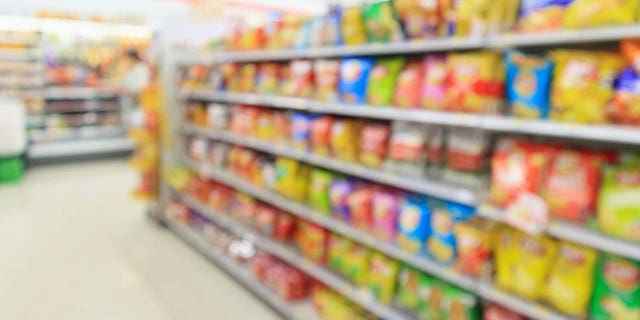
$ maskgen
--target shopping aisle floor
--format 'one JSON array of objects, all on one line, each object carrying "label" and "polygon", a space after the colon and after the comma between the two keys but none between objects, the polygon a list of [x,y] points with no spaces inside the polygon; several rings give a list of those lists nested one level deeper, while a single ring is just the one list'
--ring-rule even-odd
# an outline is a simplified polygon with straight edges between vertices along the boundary
[{"label": "shopping aisle floor", "polygon": [[126,166],[123,159],[75,164],[36,167],[30,171],[23,182],[17,185],[0,186],[0,319],[130,320],[189,320],[280,319],[276,314],[168,231],[156,225],[145,217],[143,205],[130,200],[129,191],[136,182],[136,177]]}]

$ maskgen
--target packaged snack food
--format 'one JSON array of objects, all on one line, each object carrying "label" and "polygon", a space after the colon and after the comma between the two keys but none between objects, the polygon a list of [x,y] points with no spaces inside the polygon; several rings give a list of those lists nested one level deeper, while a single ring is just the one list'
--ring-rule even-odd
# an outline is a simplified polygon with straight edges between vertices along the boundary
[{"label": "packaged snack food", "polygon": [[349,208],[351,225],[360,230],[367,231],[371,228],[373,218],[372,215],[372,199],[374,191],[373,186],[360,186],[348,195],[347,203]]},{"label": "packaged snack food", "polygon": [[256,80],[257,85],[256,92],[260,94],[276,94],[279,83],[279,64],[271,62],[266,62],[259,65]]},{"label": "packaged snack food", "polygon": [[447,143],[447,152],[446,159],[447,165],[450,170],[468,173],[483,173],[487,165],[486,156],[490,144],[489,136],[486,131],[476,129],[452,128],[449,133]]},{"label": "packaged snack food", "polygon": [[290,126],[291,122],[293,122],[292,118],[288,112],[275,112],[273,115],[274,130],[275,128],[274,136],[273,140],[277,142],[289,142],[292,137],[292,131],[290,130]]},{"label": "packaged snack food", "polygon": [[491,304],[484,307],[483,316],[482,320],[526,320],[525,317],[511,310],[499,305],[495,304]]},{"label": "packaged snack food", "polygon": [[445,302],[444,299],[444,291],[447,285],[436,278],[432,278],[428,277],[423,283],[422,289],[423,291],[421,295],[426,296],[425,301],[418,307],[418,319],[422,320],[439,319],[445,319],[449,316],[444,313]]},{"label": "packaged snack food", "polygon": [[480,320],[480,307],[478,299],[474,295],[470,293],[452,286],[445,286],[443,294],[443,313],[447,315],[447,319],[456,320]]},{"label": "packaged snack food", "polygon": [[454,231],[457,248],[456,268],[466,274],[474,276],[480,276],[485,268],[489,265],[493,247],[491,236],[493,225],[490,221],[478,217],[474,217],[466,221],[459,221],[454,227]]},{"label": "packaged snack food", "polygon": [[517,284],[511,288],[512,291],[527,299],[536,300],[542,295],[544,287],[544,283],[553,262],[557,256],[557,243],[553,240],[543,235],[539,236],[534,236],[523,234],[519,237],[519,246],[518,261],[513,267],[513,277]]},{"label": "packaged snack food", "polygon": [[458,53],[450,54],[447,59],[447,70],[445,96],[445,110],[473,113],[489,113],[494,114],[500,112],[500,108],[504,94],[504,68],[501,56],[497,53],[493,52],[474,52],[470,53]]},{"label": "packaged snack food", "polygon": [[207,106],[207,119],[206,121],[207,127],[217,130],[222,130],[226,128],[228,123],[229,111],[229,106],[224,105],[215,103],[212,103]]},{"label": "packaged snack food", "polygon": [[344,258],[345,272],[346,277],[356,283],[356,284],[366,286],[369,278],[368,274],[369,272],[369,267],[370,251],[366,248],[358,245],[354,245]]},{"label": "packaged snack food", "polygon": [[376,60],[376,62],[369,75],[366,92],[366,102],[372,105],[390,105],[392,101],[395,86],[398,75],[405,63],[405,59],[401,57],[392,57],[390,58],[380,58]]},{"label": "packaged snack food", "polygon": [[306,199],[308,183],[308,178],[310,170],[309,166],[288,158],[278,157],[275,162],[276,170],[276,176],[274,184],[274,189],[281,194],[298,201],[303,201]]},{"label": "packaged snack food", "polygon": [[426,240],[430,232],[431,208],[427,205],[427,201],[426,197],[417,195],[408,195],[401,201],[398,222],[398,236],[397,240],[400,247],[412,253],[418,253],[423,252]]},{"label": "packaged snack food", "polygon": [[331,201],[329,193],[329,188],[334,175],[329,172],[318,168],[311,169],[310,177],[310,181],[308,201],[310,208],[316,212],[328,215],[331,214]]},{"label": "packaged snack food", "polygon": [[377,190],[373,193],[372,204],[373,217],[372,226],[372,233],[378,238],[384,241],[390,242],[394,242],[396,238],[396,234],[399,208],[399,201],[397,193],[389,190],[381,189],[382,190]]},{"label": "packaged snack food", "polygon": [[403,68],[398,75],[394,94],[392,104],[397,107],[410,108],[415,108],[420,106],[421,101],[421,92],[424,80],[424,64],[422,60],[418,59],[412,59],[407,61]]},{"label": "packaged snack food", "polygon": [[210,144],[209,152],[207,158],[207,164],[208,164],[214,167],[223,167],[225,159],[227,158],[228,145],[224,143],[220,142],[214,142]]},{"label": "packaged snack food", "polygon": [[444,142],[445,144],[444,128],[437,126],[427,126],[426,154],[427,162],[428,166],[432,168],[438,168],[443,164],[445,156],[445,151]]},{"label": "packaged snack food", "polygon": [[308,60],[293,60],[290,65],[291,75],[282,85],[282,95],[308,98],[312,98],[313,94],[314,79],[312,62]]},{"label": "packaged snack food", "polygon": [[311,122],[310,133],[310,137],[309,142],[311,151],[319,155],[326,156],[330,155],[331,151],[330,146],[331,134],[331,130],[333,126],[334,121],[334,117],[329,115],[324,115],[314,118]]},{"label": "packaged snack food", "polygon": [[192,138],[189,142],[189,155],[190,159],[196,162],[203,162],[207,155],[208,151],[208,143],[206,139],[200,138]]},{"label": "packaged snack food", "polygon": [[546,281],[545,289],[543,295],[544,299],[563,313],[579,317],[587,314],[593,286],[593,274],[597,257],[597,253],[595,250],[581,246],[564,242],[559,245],[558,258],[550,271],[549,276]]},{"label": "packaged snack food", "polygon": [[212,188],[209,197],[209,206],[215,210],[224,211],[228,210],[229,203],[233,197],[234,190],[226,185],[219,184],[215,184]]},{"label": "packaged snack food", "polygon": [[427,132],[427,128],[423,124],[407,122],[397,121],[393,123],[391,138],[389,142],[389,148],[384,166],[391,171],[414,176],[419,176],[424,173],[425,153],[425,145]]},{"label": "packaged snack food", "polygon": [[474,0],[461,0],[459,1],[452,1],[451,3],[444,1],[443,2],[445,6],[445,15],[447,23],[448,35],[456,37],[476,37],[485,35],[487,28],[488,11],[491,9],[494,2]]},{"label": "packaged snack food", "polygon": [[387,257],[377,252],[371,254],[369,266],[368,281],[368,288],[373,291],[375,297],[381,302],[387,304],[392,302],[395,289],[396,280],[399,268],[399,263],[395,260]]},{"label": "packaged snack food", "polygon": [[231,114],[229,126],[229,131],[241,135],[254,135],[255,129],[257,125],[258,118],[260,114],[260,109],[252,106],[242,105],[234,105],[231,110]]},{"label": "packaged snack food", "polygon": [[543,57],[532,55],[528,55],[518,52],[509,52],[506,57],[506,89],[507,101],[511,107],[511,114],[519,118],[532,119],[546,119],[549,114],[549,99],[553,67],[551,61]]},{"label": "packaged snack food", "polygon": [[373,67],[374,61],[372,58],[347,58],[342,60],[340,67],[340,75],[339,88],[340,100],[345,103],[364,104],[365,102],[367,83],[370,71]]},{"label": "packaged snack food", "polygon": [[186,110],[186,122],[198,126],[205,127],[207,124],[208,115],[207,111],[203,105],[199,103],[188,103]]},{"label": "packaged snack food", "polygon": [[364,126],[362,130],[360,142],[360,151],[359,156],[360,162],[368,166],[375,167],[379,167],[381,166],[386,155],[387,143],[389,139],[390,131],[389,125],[384,123],[372,122],[367,122]]},{"label": "packaged snack food", "polygon": [[440,1],[426,1],[404,0],[393,0],[393,6],[402,24],[405,33],[409,39],[425,39],[438,37],[443,35],[444,16],[441,7]]},{"label": "packaged snack food", "polygon": [[614,236],[634,241],[640,241],[640,205],[637,200],[640,199],[640,159],[636,156],[631,159],[624,160],[622,164],[614,166],[606,166],[604,170],[603,177],[598,200],[598,209],[597,218],[600,229],[604,232]]},{"label": "packaged snack food", "polygon": [[329,193],[330,191],[331,208],[332,214],[342,221],[349,222],[351,217],[350,213],[350,209],[349,205],[348,200],[349,195],[354,191],[355,187],[353,182],[347,178],[335,178],[331,183]]},{"label": "packaged snack food", "polygon": [[446,55],[436,54],[429,54],[424,59],[424,78],[421,93],[421,103],[422,107],[433,110],[446,110],[445,99],[445,94],[447,71]]},{"label": "packaged snack food", "polygon": [[279,213],[278,210],[268,205],[262,203],[258,203],[255,208],[254,225],[255,229],[268,236],[272,236],[275,227],[276,219]]},{"label": "packaged snack food", "polygon": [[362,128],[362,122],[354,119],[337,119],[333,122],[333,126],[331,130],[331,149],[334,157],[350,162],[356,162],[358,159],[358,153],[360,142],[360,132]]},{"label": "packaged snack food", "polygon": [[239,88],[238,88],[240,92],[246,92],[251,93],[255,91],[255,87],[257,71],[257,65],[253,63],[247,63],[241,65],[240,70]]},{"label": "packaged snack food", "polygon": [[323,228],[315,224],[300,220],[298,223],[296,230],[296,243],[302,254],[309,260],[319,264],[325,264],[325,259],[326,249],[328,238],[328,232]]},{"label": "packaged snack food", "polygon": [[311,124],[315,116],[306,113],[300,112],[292,112],[290,117],[291,123],[291,143],[293,147],[300,149],[307,150],[309,141]]},{"label": "packaged snack food", "polygon": [[363,10],[361,6],[351,6],[343,9],[341,24],[342,35],[344,44],[349,46],[356,45],[360,45],[366,43],[367,39],[367,35],[365,29],[363,18]]},{"label": "packaged snack food", "polygon": [[594,293],[591,302],[590,315],[593,319],[634,320],[640,319],[640,264],[637,262],[608,254],[603,254],[596,264]]},{"label": "packaged snack food", "polygon": [[563,22],[564,28],[570,29],[574,29],[603,26],[622,25],[626,25],[634,23],[637,16],[638,8],[637,2],[628,0],[619,1],[611,3],[603,1],[593,0],[574,0],[569,2],[565,10]]},{"label": "packaged snack food", "polygon": [[542,189],[541,195],[547,203],[550,215],[574,221],[583,221],[594,214],[598,189],[600,182],[600,171],[603,161],[603,157],[594,153],[569,150],[561,150],[555,156]]},{"label": "packaged snack food", "polygon": [[518,285],[518,279],[515,278],[513,272],[517,264],[521,262],[519,261],[520,239],[522,234],[507,226],[502,226],[496,229],[494,259],[494,263],[496,272],[495,281],[499,287],[511,291],[513,287]]},{"label": "packaged snack food", "polygon": [[273,118],[275,113],[271,110],[263,108],[264,109],[259,109],[258,113],[257,122],[256,120],[257,127],[253,130],[255,130],[255,136],[260,139],[267,140],[272,140],[275,135],[275,124]]},{"label": "packaged snack food", "polygon": [[449,264],[454,262],[457,256],[457,245],[454,230],[456,223],[467,220],[473,215],[474,209],[470,207],[450,202],[438,203],[431,206],[432,207],[430,223],[430,232],[427,241],[427,245],[428,253],[438,262]]},{"label": "packaged snack food", "polygon": [[223,84],[224,90],[234,92],[239,91],[240,87],[240,79],[239,66],[235,63],[225,63],[220,66],[223,80]]},{"label": "packaged snack food", "polygon": [[274,239],[279,240],[284,242],[292,239],[295,233],[296,226],[295,219],[292,215],[280,212],[276,219],[275,225],[272,236]]},{"label": "packaged snack food", "polygon": [[385,0],[379,0],[381,1],[372,2],[365,4],[363,16],[368,41],[371,42],[384,42],[382,43],[401,41],[404,37],[399,23],[394,13],[391,1]]},{"label": "packaged snack food", "polygon": [[607,120],[606,105],[613,96],[613,80],[623,67],[624,63],[620,56],[614,53],[601,51],[556,50],[550,54],[555,64],[551,96],[551,110],[550,119],[558,121],[584,123],[603,123]]},{"label": "packaged snack food", "polygon": [[624,39],[620,41],[620,51],[627,63],[636,73],[640,72],[640,40],[636,39]]},{"label": "packaged snack food", "polygon": [[328,239],[327,256],[327,265],[332,269],[342,274],[346,274],[346,267],[345,260],[346,256],[353,248],[354,244],[351,240],[335,234],[330,234]]},{"label": "packaged snack food", "polygon": [[538,0],[523,0],[521,3],[519,16],[517,26],[518,32],[545,32],[558,30],[562,28],[566,8],[573,0],[562,1],[554,0],[546,0],[542,1]]},{"label": "packaged snack food", "polygon": [[429,290],[433,287],[434,279],[422,272],[408,265],[402,265],[398,275],[398,279],[396,297],[397,302],[403,307],[411,309],[417,309],[425,306],[429,298]]},{"label": "packaged snack food", "polygon": [[282,18],[279,30],[274,38],[273,47],[276,49],[292,48],[296,43],[299,37],[299,33],[304,23],[306,18],[301,16],[293,15],[286,15]]},{"label": "packaged snack food", "polygon": [[319,59],[314,61],[315,99],[322,101],[334,102],[338,100],[339,96],[338,93],[338,85],[340,77],[340,60],[324,59]]},{"label": "packaged snack food", "polygon": [[327,46],[337,46],[343,43],[341,27],[342,15],[342,7],[335,5],[330,6],[327,14],[323,18],[323,22],[320,29],[320,45]]},{"label": "packaged snack food", "polygon": [[248,224],[252,221],[253,217],[257,204],[256,200],[250,196],[246,194],[242,193],[236,193],[234,200],[232,200],[229,211],[231,216],[242,223]]},{"label": "packaged snack food", "polygon": [[633,68],[628,67],[621,72],[615,84],[615,92],[612,100],[607,106],[608,121],[613,123],[634,126],[640,126],[640,77]]}]

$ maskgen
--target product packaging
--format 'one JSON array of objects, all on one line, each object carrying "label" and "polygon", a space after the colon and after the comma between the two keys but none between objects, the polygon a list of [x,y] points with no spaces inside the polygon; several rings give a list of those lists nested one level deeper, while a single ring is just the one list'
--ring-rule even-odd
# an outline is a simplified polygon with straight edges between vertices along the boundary
[{"label": "product packaging", "polygon": [[391,104],[398,75],[403,67],[405,62],[405,59],[401,57],[392,57],[388,58],[378,58],[373,68],[369,74],[369,78],[367,82],[366,99],[368,104],[380,106],[386,106]]},{"label": "product packaging", "polygon": [[634,320],[640,319],[640,264],[637,262],[608,254],[604,254],[599,260],[596,265],[595,276],[595,284],[593,294],[591,301],[591,310],[590,315],[593,319]]},{"label": "product packaging", "polygon": [[400,41],[404,38],[401,28],[393,9],[391,1],[385,0],[381,0],[365,4],[363,18],[368,41],[373,43],[378,42],[386,43]]},{"label": "product packaging", "polygon": [[403,0],[393,0],[393,6],[401,22],[404,32],[409,39],[413,40],[435,38],[443,35],[444,31],[444,13],[441,7],[441,1],[425,1]]},{"label": "product packaging", "polygon": [[638,4],[636,1],[624,0],[611,3],[603,1],[593,0],[574,0],[569,3],[565,10],[563,24],[564,28],[571,29],[575,29],[606,26],[621,25],[626,25],[633,24],[637,20]]},{"label": "product packaging", "polygon": [[313,62],[314,67],[315,93],[315,99],[328,102],[337,102],[339,97],[338,92],[338,85],[340,77],[340,60],[319,59]]},{"label": "product packaging", "polygon": [[343,9],[341,24],[342,35],[344,44],[349,46],[366,44],[367,40],[367,35],[365,29],[363,18],[363,10],[361,6],[351,6]]},{"label": "product packaging", "polygon": [[331,182],[334,178],[333,174],[325,170],[315,168],[311,170],[310,177],[310,182],[308,200],[309,207],[316,212],[327,215],[331,214],[331,202],[329,190]]},{"label": "product packaging", "polygon": [[421,93],[424,80],[424,62],[420,59],[409,59],[406,63],[398,76],[392,103],[394,107],[409,108],[416,108],[420,106],[422,97]]},{"label": "product packaging", "polygon": [[367,82],[369,78],[369,74],[375,61],[371,58],[345,58],[340,65],[340,76],[339,87],[340,100],[345,103],[360,104],[364,104],[365,102],[367,87]]},{"label": "product packaging", "polygon": [[474,52],[470,53],[458,53],[450,54],[447,59],[447,75],[445,97],[445,109],[447,110],[472,113],[486,113],[493,114],[500,113],[500,110],[504,95],[504,68],[502,58],[499,53],[491,52]]},{"label": "product packaging", "polygon": [[311,124],[315,116],[306,113],[300,112],[292,112],[290,117],[291,123],[291,145],[296,148],[306,150],[308,147],[309,140],[311,132]]},{"label": "product packaging", "polygon": [[546,119],[549,114],[549,99],[553,68],[551,61],[543,57],[532,55],[527,55],[517,52],[509,52],[506,57],[506,89],[507,101],[511,108],[511,114],[519,118],[532,119]]},{"label": "product packaging", "polygon": [[331,130],[331,148],[333,156],[338,159],[350,162],[357,162],[360,143],[360,134],[362,127],[362,122],[355,119],[342,119],[338,118],[333,122],[333,126]]},{"label": "product packaging", "polygon": [[382,164],[387,152],[387,145],[390,134],[390,128],[386,123],[372,122],[366,122],[361,133],[359,158],[361,163],[371,167],[380,167]]},{"label": "product packaging", "polygon": [[425,157],[427,129],[424,125],[418,123],[404,122],[398,121],[393,123],[392,132],[389,144],[389,148],[387,158],[385,162],[385,166],[388,170],[399,173],[414,176],[420,176],[424,173],[425,165]]},{"label": "product packaging", "polygon": [[494,224],[487,220],[478,217],[474,217],[466,221],[460,221],[454,226],[454,230],[457,249],[456,269],[466,274],[477,277],[481,276],[486,269],[490,266],[493,247],[493,242],[491,236],[494,231]]},{"label": "product packaging", "polygon": [[432,110],[446,110],[445,99],[445,95],[447,75],[447,64],[445,55],[435,54],[429,54],[424,59],[424,77],[421,95],[421,103],[422,107]]},{"label": "product packaging", "polygon": [[330,144],[331,136],[331,132],[333,125],[334,121],[334,117],[329,115],[325,115],[316,117],[312,120],[310,130],[310,147],[311,151],[318,155],[325,156],[329,156],[331,153]]},{"label": "product packaging", "polygon": [[427,204],[428,199],[424,196],[414,195],[408,195],[401,201],[398,222],[398,245],[409,252],[414,253],[419,253],[424,252],[426,241],[430,231],[431,209]]},{"label": "product packaging", "polygon": [[392,302],[395,291],[396,280],[399,268],[399,264],[398,262],[379,253],[375,252],[371,254],[369,266],[368,279],[368,287],[373,293],[377,300],[385,304],[389,304]]},{"label": "product packaging", "polygon": [[360,186],[348,195],[347,203],[349,208],[351,225],[357,229],[367,232],[371,229],[373,218],[372,201],[374,190],[374,186]]},{"label": "product packaging", "polygon": [[353,182],[347,178],[335,178],[330,185],[329,194],[330,192],[331,208],[332,214],[342,221],[349,222],[351,217],[349,204],[348,201],[349,195],[354,191],[355,187]]},{"label": "product packaging", "polygon": [[597,219],[600,229],[604,232],[614,236],[633,241],[640,241],[640,205],[637,200],[640,199],[640,157],[634,156],[629,159],[625,159],[622,164],[614,166],[610,165],[605,167],[598,200],[598,208]]},{"label": "product packaging", "polygon": [[373,215],[372,232],[377,238],[387,242],[395,242],[396,236],[398,218],[399,208],[399,197],[396,192],[386,189],[380,189],[382,190],[377,190],[373,193],[372,204]]},{"label": "product packaging", "polygon": [[282,85],[282,95],[308,98],[312,98],[314,91],[314,82],[313,65],[311,61],[307,60],[293,60],[290,65],[291,74],[289,78],[286,79]]},{"label": "product packaging", "polygon": [[636,71],[633,68],[629,67],[623,70],[619,75],[615,85],[615,90],[613,99],[607,106],[608,121],[617,124],[633,126],[640,126],[640,77]]}]

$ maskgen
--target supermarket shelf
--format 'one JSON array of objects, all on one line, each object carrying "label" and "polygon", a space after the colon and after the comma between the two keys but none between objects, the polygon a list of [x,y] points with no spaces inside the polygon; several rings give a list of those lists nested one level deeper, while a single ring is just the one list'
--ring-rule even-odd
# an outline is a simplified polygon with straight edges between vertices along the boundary
[{"label": "supermarket shelf", "polygon": [[168,222],[170,229],[191,246],[228,274],[262,300],[287,319],[296,320],[311,320],[318,319],[311,303],[307,301],[302,303],[290,303],[281,299],[271,290],[257,280],[253,275],[249,267],[241,265],[210,245],[205,238],[187,226],[177,222]]},{"label": "supermarket shelf", "polygon": [[[596,230],[592,230],[587,227],[573,223],[557,220],[552,220],[547,227],[547,233],[559,239],[565,240],[580,244],[603,251],[630,258],[640,261],[640,243],[635,243],[612,237],[604,234]],[[478,213],[483,217],[498,221],[505,222],[503,210],[485,204],[478,207]]]},{"label": "supermarket shelf", "polygon": [[469,205],[475,205],[477,201],[477,193],[472,189],[444,182],[433,181],[400,175],[378,169],[370,168],[365,166],[318,155],[276,143],[236,135],[226,132],[218,132],[191,125],[183,125],[182,131],[186,134],[202,136],[216,140],[246,147],[260,151],[299,160],[314,165],[354,176],[420,193]]},{"label": "supermarket shelf", "polygon": [[254,240],[255,245],[271,254],[296,267],[315,278],[376,315],[385,319],[393,319],[402,320],[411,318],[392,308],[376,301],[374,297],[365,290],[361,290],[355,286],[348,283],[340,277],[336,275],[324,268],[309,261],[289,247],[262,236],[231,218],[230,216],[218,213],[189,196],[185,195],[181,195],[181,199],[190,207],[196,210],[210,219],[239,236],[247,236]]},{"label": "supermarket shelf", "polygon": [[99,154],[125,152],[133,150],[134,145],[128,138],[124,137],[119,137],[121,138],[73,140],[54,142],[46,142],[34,144],[30,146],[27,154],[29,159],[35,160],[88,155]]},{"label": "supermarket shelf", "polygon": [[611,125],[585,125],[539,120],[526,120],[503,116],[468,114],[443,112],[414,109],[406,109],[387,107],[380,107],[365,105],[353,105],[341,103],[329,103],[305,99],[264,95],[222,92],[217,91],[199,92],[183,92],[183,97],[202,100],[230,103],[240,103],[290,109],[319,113],[387,120],[409,121],[430,124],[475,128],[493,131],[585,140],[640,145],[640,128]]},{"label": "supermarket shelf", "polygon": [[44,89],[44,98],[50,100],[79,100],[100,99],[104,99],[117,98],[118,94],[111,90],[101,88],[87,87],[67,87],[59,86],[61,87],[52,86]]},{"label": "supermarket shelf", "polygon": [[526,34],[507,34],[487,37],[486,42],[486,46],[492,48],[523,47],[534,46],[561,45],[583,43],[606,42],[610,42],[628,38],[635,38],[640,37],[640,25],[631,25],[627,26],[620,26],[593,28],[578,30],[566,30],[549,32]]},{"label": "supermarket shelf", "polygon": [[446,266],[441,265],[421,255],[414,255],[399,248],[392,244],[383,242],[367,233],[357,230],[347,224],[335,220],[330,217],[314,212],[304,205],[286,198],[274,192],[253,185],[222,170],[194,163],[186,158],[182,161],[193,170],[203,175],[226,184],[238,190],[246,193],[258,199],[271,204],[299,217],[317,224],[387,255],[411,265],[425,272],[466,290],[473,292],[486,299],[493,301],[520,312],[529,317],[541,320],[568,320],[572,318],[557,312],[540,304],[516,297],[502,291],[490,285],[483,285],[478,280],[464,275]]}]

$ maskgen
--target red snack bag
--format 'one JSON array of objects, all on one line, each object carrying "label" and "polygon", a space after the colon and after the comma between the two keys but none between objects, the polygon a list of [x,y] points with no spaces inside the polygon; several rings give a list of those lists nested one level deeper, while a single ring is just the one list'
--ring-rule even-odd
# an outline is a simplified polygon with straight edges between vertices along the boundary
[{"label": "red snack bag", "polygon": [[274,127],[275,129],[274,140],[281,142],[287,141],[291,138],[290,129],[290,119],[288,113],[284,112],[275,112],[273,116]]},{"label": "red snack bag", "polygon": [[313,96],[313,84],[314,82],[312,62],[308,60],[293,60],[290,65],[290,77],[287,78],[283,85],[282,92],[283,95],[309,98]]},{"label": "red snack bag", "polygon": [[199,201],[205,203],[209,202],[209,196],[211,192],[213,186],[213,182],[200,177],[194,177],[188,182],[186,192]]},{"label": "red snack bag", "polygon": [[412,59],[413,60],[408,60],[398,76],[396,87],[394,94],[393,101],[393,106],[412,108],[420,106],[421,94],[421,90],[424,77],[424,64],[422,60]]},{"label": "red snack bag", "polygon": [[288,241],[292,239],[294,234],[296,225],[295,222],[295,218],[291,215],[284,213],[280,213],[276,220],[275,226],[272,237],[278,240],[283,241]]},{"label": "red snack bag", "polygon": [[487,132],[475,129],[452,128],[448,137],[447,164],[449,169],[456,171],[468,173],[482,173],[485,169],[487,161],[486,155],[489,147],[489,136]]},{"label": "red snack bag", "polygon": [[386,155],[387,145],[391,131],[388,124],[376,122],[370,122],[365,124],[362,130],[362,135],[360,141],[360,153],[359,158],[361,163],[373,167],[380,167]]},{"label": "red snack bag", "polygon": [[271,206],[263,203],[259,203],[255,208],[254,227],[259,231],[268,236],[272,236],[275,228],[276,219],[279,213],[280,214],[278,210]]},{"label": "red snack bag", "polygon": [[492,304],[487,307],[484,310],[483,320],[525,320],[527,319],[523,316],[502,306],[496,304]]},{"label": "red snack bag", "polygon": [[309,281],[307,276],[298,270],[287,265],[281,263],[268,270],[266,276],[266,284],[270,287],[283,299],[287,301],[296,301],[305,298],[309,292]]},{"label": "red snack bag", "polygon": [[334,122],[334,117],[328,115],[324,115],[313,119],[311,123],[310,142],[312,152],[321,155],[326,156],[330,155],[331,130]]},{"label": "red snack bag", "polygon": [[316,89],[315,97],[317,100],[330,102],[337,101],[339,97],[338,92],[340,62],[339,60],[319,59],[314,62],[315,89]]},{"label": "red snack bag", "polygon": [[256,107],[244,105],[236,105],[232,107],[231,114],[229,129],[231,132],[236,133],[240,135],[254,135],[255,129],[258,125],[258,121],[260,114],[260,109]]},{"label": "red snack bag", "polygon": [[605,158],[602,154],[598,154],[590,152],[569,150],[561,150],[554,159],[551,166],[542,190],[542,196],[547,203],[550,215],[574,221],[582,221],[595,213],[595,207],[597,196],[598,188],[600,184],[600,170]]},{"label": "red snack bag", "polygon": [[327,242],[328,240],[328,234],[327,230],[315,224],[304,221],[299,221],[296,231],[296,244],[304,256],[315,263],[321,264],[325,264]]},{"label": "red snack bag", "polygon": [[499,141],[491,161],[491,175],[492,181],[490,193],[490,198],[491,202],[501,207],[506,207],[519,196],[523,192],[537,193],[542,183],[543,176],[547,171],[551,160],[555,152],[553,148],[528,142],[528,141],[506,138]]},{"label": "red snack bag", "polygon": [[250,263],[253,270],[255,274],[257,279],[264,282],[266,280],[266,276],[269,269],[273,268],[278,263],[276,259],[269,255],[264,253],[258,253],[252,258]]},{"label": "red snack bag", "polygon": [[234,190],[226,185],[215,183],[212,188],[209,198],[209,203],[210,207],[217,211],[226,211],[233,196]]},{"label": "red snack bag", "polygon": [[347,201],[351,216],[351,223],[355,228],[367,231],[370,230],[373,222],[373,214],[372,203],[374,188],[370,186],[367,186],[358,188],[353,192],[348,195]]}]

